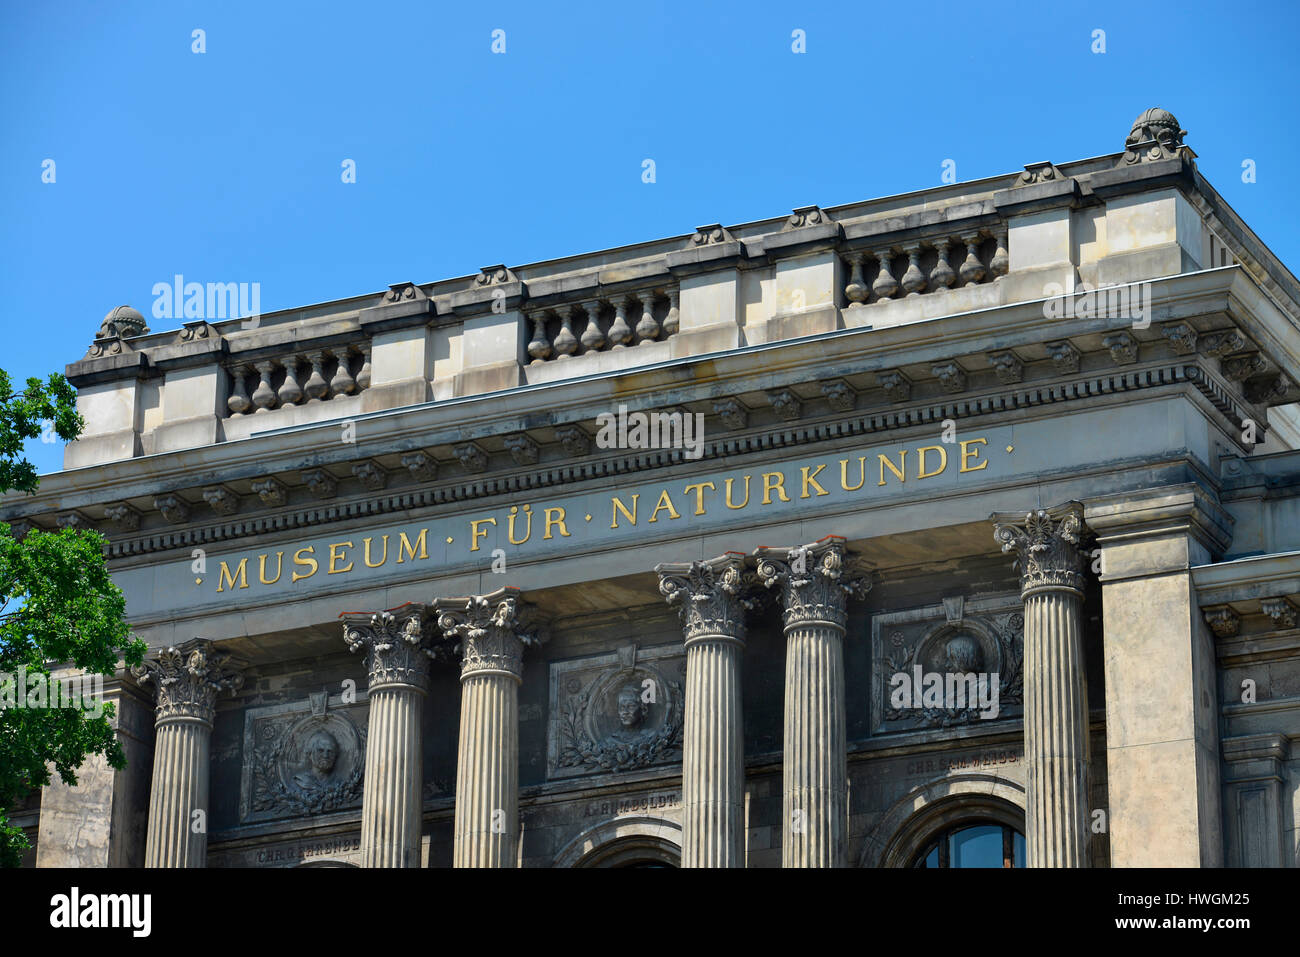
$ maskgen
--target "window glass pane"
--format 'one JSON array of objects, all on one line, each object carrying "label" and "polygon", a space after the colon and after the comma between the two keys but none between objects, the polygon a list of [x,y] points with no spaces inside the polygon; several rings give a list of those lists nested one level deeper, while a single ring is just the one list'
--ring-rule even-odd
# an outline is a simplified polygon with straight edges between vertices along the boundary
[{"label": "window glass pane", "polygon": [[1003,866],[1002,847],[1002,827],[994,825],[986,825],[962,829],[950,835],[950,859],[949,866],[953,868],[999,868]]},{"label": "window glass pane", "polygon": [[1024,836],[1020,832],[1015,832],[1013,838],[1013,867],[1018,868],[1026,867],[1025,860],[1026,849]]}]

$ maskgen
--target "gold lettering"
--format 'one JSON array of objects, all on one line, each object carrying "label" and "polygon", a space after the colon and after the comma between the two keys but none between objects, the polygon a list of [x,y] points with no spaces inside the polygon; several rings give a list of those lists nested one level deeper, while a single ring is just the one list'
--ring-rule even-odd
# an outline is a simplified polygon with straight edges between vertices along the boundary
[{"label": "gold lettering", "polygon": [[970,467],[967,466],[967,460],[971,457],[978,458],[980,453],[979,449],[968,450],[966,446],[971,445],[980,444],[987,445],[987,439],[982,438],[971,440],[964,440],[960,441],[961,451],[961,465],[960,472],[970,472],[982,470],[988,466],[988,460],[982,461],[978,466]]},{"label": "gold lettering", "polygon": [[841,482],[842,488],[846,491],[855,491],[861,489],[865,482],[865,460],[866,456],[859,456],[859,481],[857,485],[850,487],[847,482],[848,463],[849,459],[844,459],[840,460],[841,472]]},{"label": "gold lettering", "polygon": [[631,496],[632,500],[632,507],[630,511],[617,496],[611,496],[613,514],[610,528],[614,529],[618,528],[618,517],[619,511],[634,526],[637,522],[637,514],[639,493],[636,493]]},{"label": "gold lettering", "polygon": [[808,466],[802,467],[802,490],[801,499],[809,498],[809,485],[817,487],[817,496],[827,495],[828,493],[816,480],[816,476],[825,468],[825,464],[823,463],[810,473]]},{"label": "gold lettering", "polygon": [[341,550],[352,547],[353,543],[350,540],[345,542],[333,543],[329,544],[329,565],[327,574],[347,573],[353,569],[353,564],[350,560],[346,568],[336,568],[336,562],[342,560],[346,560],[346,554]]},{"label": "gold lettering", "polygon": [[[940,474],[946,469],[947,461],[946,449],[942,445],[922,447],[917,449],[919,460],[917,478],[922,479]],[[932,471],[926,471],[926,453],[932,450],[938,451],[940,455],[940,463],[937,469]]]},{"label": "gold lettering", "polygon": [[789,502],[790,500],[783,487],[784,475],[780,472],[771,472],[762,474],[763,484],[763,505],[771,504],[770,492],[775,489],[782,501]]},{"label": "gold lettering", "polygon": [[[306,566],[310,565],[311,571],[304,574],[300,574],[295,571],[291,577],[291,582],[312,577],[318,570],[319,566],[317,561],[311,556],[314,555],[314,546],[309,546],[297,550],[294,555],[294,564],[299,565]],[[305,552],[308,556],[305,560],[301,557]]]},{"label": "gold lettering", "polygon": [[660,510],[667,509],[671,519],[678,519],[680,516],[674,507],[669,496],[668,489],[663,489],[657,504],[649,520],[650,523],[657,521],[657,515]]},{"label": "gold lettering", "polygon": [[[552,538],[551,529],[553,525],[559,526],[561,537],[571,537],[565,524],[565,509],[562,507],[551,507],[544,510],[545,528],[544,541]],[[552,519],[552,513],[558,513],[558,518]]]},{"label": "gold lettering", "polygon": [[390,536],[386,534],[382,536],[382,542],[383,548],[382,555],[378,563],[372,563],[370,559],[370,544],[373,539],[369,537],[363,539],[364,552],[363,559],[366,566],[372,568],[382,566],[386,561],[388,540]]},{"label": "gold lettering", "polygon": [[259,579],[262,584],[267,585],[276,583],[280,579],[282,571],[282,559],[284,552],[280,551],[276,553],[277,557],[277,572],[275,578],[270,580],[265,578],[266,562],[267,555],[263,554],[259,555]]},{"label": "gold lettering", "polygon": [[749,499],[749,489],[750,475],[744,475],[745,491],[745,499],[741,504],[737,505],[732,504],[732,486],[734,479],[730,478],[726,479],[724,484],[725,504],[728,509],[742,509],[747,506]]},{"label": "gold lettering", "polygon": [[427,559],[426,539],[428,528],[421,530],[414,544],[410,542],[404,532],[400,533],[397,563],[405,562],[404,553],[408,555],[413,560],[417,557],[415,545],[419,546],[418,559]]},{"label": "gold lettering", "polygon": [[515,521],[518,514],[518,506],[512,506],[508,516],[508,539],[511,545],[520,545],[526,543],[531,535],[531,520],[532,516],[530,504],[525,504],[523,512],[527,520],[526,525],[526,531],[524,537],[518,540],[515,539]]},{"label": "gold lettering", "polygon": [[899,479],[900,483],[905,481],[905,474],[906,450],[900,450],[900,460],[899,467],[895,468],[892,462],[885,453],[878,454],[880,470],[880,477],[879,486],[884,486],[886,482],[884,475],[884,471],[886,467]]},{"label": "gold lettering", "polygon": [[230,571],[226,562],[222,560],[219,575],[218,592],[224,591],[223,583],[228,581],[231,591],[236,588],[236,576],[240,583],[237,588],[248,588],[246,571],[247,557],[240,560],[233,575]]},{"label": "gold lettering", "polygon": [[489,524],[495,526],[497,523],[495,517],[485,519],[471,520],[471,524],[472,542],[471,551],[476,551],[480,548],[479,543],[480,539],[488,535],[487,529],[480,529],[479,526]]},{"label": "gold lettering", "polygon": [[689,495],[694,489],[696,496],[696,506],[694,512],[695,515],[703,515],[705,511],[703,499],[703,492],[706,487],[711,491],[716,491],[715,483],[711,482],[696,483],[685,486],[684,492]]}]

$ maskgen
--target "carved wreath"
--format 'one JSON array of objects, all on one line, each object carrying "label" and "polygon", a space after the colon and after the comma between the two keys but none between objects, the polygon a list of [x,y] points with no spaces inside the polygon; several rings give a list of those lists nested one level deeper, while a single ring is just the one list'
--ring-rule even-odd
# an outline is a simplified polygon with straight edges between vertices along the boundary
[{"label": "carved wreath", "polygon": [[[1008,673],[999,677],[999,704],[1021,704],[1023,700],[1023,673],[1022,660],[1023,652],[1016,654],[1018,642],[1022,647],[1024,620],[1019,612],[1007,616],[994,632],[1001,649],[1003,662]],[[885,721],[918,720],[921,728],[948,727],[972,723],[982,718],[979,707],[961,709],[933,708],[914,708],[897,710],[887,707],[885,713]],[[916,655],[924,641],[918,641],[914,646],[904,647],[901,635],[896,633],[890,641],[902,655],[900,660],[891,655],[886,658],[890,674],[910,671],[916,663]]]},{"label": "carved wreath", "polygon": [[[253,775],[254,779],[254,795],[251,809],[255,812],[269,811],[300,815],[316,814],[352,806],[360,799],[364,774],[364,761],[359,756],[347,778],[329,787],[309,790],[287,786],[280,777],[279,768],[289,735],[283,735],[270,747],[254,749]],[[358,728],[359,755],[364,755],[366,729]]]},{"label": "carved wreath", "polygon": [[561,715],[561,731],[563,744],[557,763],[558,767],[579,767],[593,770],[624,771],[647,766],[663,759],[669,751],[680,745],[682,725],[682,711],[678,703],[682,693],[680,683],[668,683],[669,693],[664,723],[655,734],[634,742],[596,742],[586,730],[586,719],[597,684],[593,684],[568,702]]}]

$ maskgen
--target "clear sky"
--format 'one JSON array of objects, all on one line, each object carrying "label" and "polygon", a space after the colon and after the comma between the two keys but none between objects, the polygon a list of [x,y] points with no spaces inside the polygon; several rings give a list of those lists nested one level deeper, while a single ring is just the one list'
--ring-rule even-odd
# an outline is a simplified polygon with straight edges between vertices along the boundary
[{"label": "clear sky", "polygon": [[[520,264],[682,233],[709,222],[736,223],[775,216],[807,203],[828,206],[936,186],[949,159],[962,180],[1119,151],[1134,117],[1156,105],[1177,115],[1205,175],[1292,271],[1300,271],[1300,178],[1298,2],[948,3],[682,2],[634,3],[88,2],[0,0],[0,304],[4,311],[0,364],[16,378],[49,374],[82,357],[106,311],[127,302],[151,319],[152,287],[180,273],[193,282],[260,282],[262,312],[383,290],[390,283],[464,276],[492,263]],[[62,446],[32,442],[29,453],[42,473],[61,468]],[[355,161],[356,183],[342,182],[343,161]],[[1243,183],[1242,162],[1254,160],[1256,182]],[[655,183],[642,182],[645,159],[655,162]],[[495,30],[504,31],[505,53],[492,52]],[[1095,30],[1104,30],[1105,53],[1093,53]],[[803,31],[805,53],[793,52],[795,30]],[[198,29],[207,52],[193,52]],[[55,182],[42,182],[52,158]]]}]

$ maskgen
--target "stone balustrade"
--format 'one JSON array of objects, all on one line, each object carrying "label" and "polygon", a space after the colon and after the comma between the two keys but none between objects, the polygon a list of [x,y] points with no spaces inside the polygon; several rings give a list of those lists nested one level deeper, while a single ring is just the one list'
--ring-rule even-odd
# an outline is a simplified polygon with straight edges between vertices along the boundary
[{"label": "stone balustrade", "polygon": [[231,417],[267,411],[285,406],[325,401],[339,396],[358,394],[369,387],[371,379],[371,346],[364,344],[315,350],[278,358],[234,363],[227,367],[230,385],[226,406]]},{"label": "stone balustrade", "polygon": [[863,305],[990,282],[1008,273],[1010,260],[1006,227],[999,226],[992,230],[980,230],[953,237],[945,235],[876,248],[858,250],[843,258],[850,278],[844,289],[844,305],[850,308]]},{"label": "stone balustrade", "polygon": [[603,300],[591,300],[567,306],[533,310],[526,316],[532,336],[526,348],[533,364],[596,352],[667,340],[679,331],[679,289],[672,287],[665,290],[651,289]]}]

